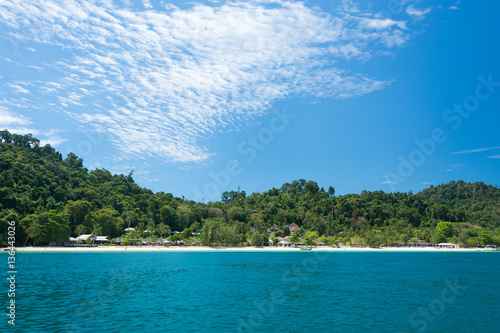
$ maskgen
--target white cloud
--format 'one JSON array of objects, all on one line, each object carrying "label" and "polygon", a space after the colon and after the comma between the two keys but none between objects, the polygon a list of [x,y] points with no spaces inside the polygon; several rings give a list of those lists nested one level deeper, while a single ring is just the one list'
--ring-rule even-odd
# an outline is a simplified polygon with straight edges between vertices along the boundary
[{"label": "white cloud", "polygon": [[8,129],[12,127],[13,126],[24,126],[29,125],[31,124],[31,120],[27,118],[20,115],[15,114],[4,107],[0,106],[0,129]]},{"label": "white cloud", "polygon": [[453,154],[467,154],[472,153],[483,152],[493,150],[500,149],[500,146],[497,146],[493,147],[489,147],[473,149],[469,150],[465,150],[456,152],[451,153]]},{"label": "white cloud", "polygon": [[412,18],[416,20],[423,19],[423,17],[427,14],[431,12],[432,8],[433,7],[431,7],[424,9],[418,9],[416,8],[412,5],[411,5],[406,8],[406,13]]},{"label": "white cloud", "polygon": [[43,146],[47,145],[48,144],[53,147],[54,147],[62,143],[67,141],[67,139],[59,137],[51,137],[53,138],[41,139],[40,141],[40,145]]},{"label": "white cloud", "polygon": [[50,78],[33,86],[23,103],[38,107],[49,106],[112,137],[113,143],[128,157],[145,158],[157,155],[174,162],[203,162],[213,154],[200,142],[208,136],[240,128],[267,112],[274,102],[294,96],[307,96],[344,99],[366,94],[382,88],[391,82],[351,72],[341,65],[345,60],[367,61],[376,53],[403,45],[409,38],[406,22],[378,18],[374,15],[350,8],[329,14],[317,8],[309,8],[304,3],[283,0],[215,3],[211,5],[193,4],[190,9],[181,9],[166,4],[167,11],[153,10],[149,1],[142,1],[146,10],[131,8],[128,0],[124,6],[111,2],[47,0],[42,4],[34,0],[0,2],[1,26],[12,29],[11,36],[28,21],[30,29],[15,37],[64,51],[57,59],[45,58],[38,61],[45,73],[51,72],[57,79]]},{"label": "white cloud", "polygon": [[463,166],[467,165],[462,163],[461,164],[457,164],[450,166],[452,167],[445,170],[445,171],[450,172],[455,171],[457,170]]},{"label": "white cloud", "polygon": [[406,22],[404,21],[395,21],[391,19],[375,19],[363,18],[360,23],[361,27],[369,29],[382,30],[388,29],[394,27],[392,26],[396,26],[402,29],[406,29]]},{"label": "white cloud", "polygon": [[488,158],[493,159],[500,159],[500,154],[495,154],[497,155],[492,155],[488,156]]},{"label": "white cloud", "polygon": [[33,127],[33,121],[29,118],[16,114],[4,107],[0,105],[0,131],[5,129],[12,133],[25,135],[26,134],[31,134],[35,136],[39,139],[41,145],[49,144],[55,146],[68,140],[63,138],[58,134],[63,131],[54,129],[44,130],[40,130]]},{"label": "white cloud", "polygon": [[23,94],[29,94],[29,90],[25,89],[26,88],[19,86],[21,85],[14,85],[9,83],[9,84],[6,85],[14,90],[15,92]]},{"label": "white cloud", "polygon": [[153,7],[150,0],[142,0],[143,6],[147,9],[152,9]]},{"label": "white cloud", "polygon": [[393,181],[386,180],[388,181],[383,181],[382,184],[396,184],[399,182]]}]

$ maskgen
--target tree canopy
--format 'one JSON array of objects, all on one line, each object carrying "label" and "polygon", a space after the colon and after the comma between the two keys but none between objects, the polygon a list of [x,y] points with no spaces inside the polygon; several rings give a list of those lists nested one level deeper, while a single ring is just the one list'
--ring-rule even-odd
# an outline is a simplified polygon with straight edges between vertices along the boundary
[{"label": "tree canopy", "polygon": [[[292,238],[304,237],[309,244],[321,236],[355,244],[390,244],[424,240],[432,243],[444,240],[461,244],[500,243],[500,190],[498,186],[488,185],[481,182],[469,183],[459,180],[428,188],[419,193],[386,193],[382,191],[364,191],[360,194],[336,196],[333,185],[326,191],[313,181],[299,179],[264,192],[247,195],[244,190],[222,192],[221,201],[204,203],[177,198],[169,193],[155,193],[136,184],[131,174],[112,174],[106,169],[87,170],[83,165],[83,160],[71,152],[66,158],[49,145],[40,146],[40,141],[30,135],[19,135],[0,130],[0,243],[5,246],[7,238],[7,221],[16,221],[17,244],[47,244],[51,242],[64,242],[71,236],[77,236],[82,233],[101,233],[113,238],[123,235],[125,227],[133,227],[140,233],[167,235],[172,231],[200,232],[204,244],[240,244],[244,242],[263,244],[268,242],[267,230],[275,223],[281,230],[275,236],[291,234],[288,226],[294,223],[301,229],[293,231]],[[250,233],[250,227],[257,231]]]}]

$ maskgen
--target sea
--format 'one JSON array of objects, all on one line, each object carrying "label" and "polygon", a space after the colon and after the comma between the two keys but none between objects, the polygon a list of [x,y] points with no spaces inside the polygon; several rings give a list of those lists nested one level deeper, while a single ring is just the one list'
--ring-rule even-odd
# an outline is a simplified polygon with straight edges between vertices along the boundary
[{"label": "sea", "polygon": [[[5,306],[0,331],[5,332],[308,332],[500,332],[500,252],[348,252],[312,252],[184,252],[54,253],[18,252],[16,256],[15,297],[8,297],[9,281],[5,280],[2,292]],[[15,298],[15,325],[9,324],[8,301]],[[7,263],[7,255],[1,254],[0,259]]]}]

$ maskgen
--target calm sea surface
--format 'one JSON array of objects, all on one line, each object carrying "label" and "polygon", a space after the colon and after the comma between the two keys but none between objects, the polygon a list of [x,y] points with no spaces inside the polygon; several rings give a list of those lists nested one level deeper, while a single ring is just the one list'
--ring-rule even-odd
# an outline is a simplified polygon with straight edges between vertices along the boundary
[{"label": "calm sea surface", "polygon": [[[93,253],[17,253],[16,329],[7,324],[6,309],[0,327],[0,332],[163,332],[167,331],[186,332],[500,332],[500,253],[455,253],[323,252],[303,252],[283,253]],[[6,304],[8,283],[4,282],[2,300]],[[0,255],[0,259],[7,263],[7,255]]]}]

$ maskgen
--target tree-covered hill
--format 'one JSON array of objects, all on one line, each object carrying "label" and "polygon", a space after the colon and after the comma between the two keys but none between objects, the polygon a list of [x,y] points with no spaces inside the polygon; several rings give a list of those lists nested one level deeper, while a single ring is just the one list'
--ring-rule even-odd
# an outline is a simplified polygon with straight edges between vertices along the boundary
[{"label": "tree-covered hill", "polygon": [[[224,192],[220,202],[199,203],[174,197],[166,192],[154,193],[135,184],[132,175],[114,175],[105,169],[88,170],[83,167],[83,161],[71,152],[64,160],[60,153],[48,145],[41,147],[39,140],[29,135],[18,135],[0,130],[0,243],[5,246],[7,238],[7,221],[17,221],[16,237],[18,244],[43,244],[66,241],[68,237],[86,233],[105,235],[115,238],[121,236],[127,227],[133,227],[140,232],[156,230],[158,234],[168,234],[170,230],[186,231],[185,236],[199,230],[206,235],[220,229],[222,242],[231,238],[233,243],[240,243],[250,236],[250,226],[263,235],[274,223],[287,234],[283,226],[295,223],[300,227],[299,237],[308,231],[346,243],[387,244],[422,239],[434,243],[445,240],[468,245],[500,242],[500,189],[496,186],[458,181],[429,188],[417,194],[407,193],[386,193],[379,191],[336,196],[333,186],[326,191],[315,182],[299,179],[262,193]],[[450,222],[451,227],[444,230],[439,222]]]}]

